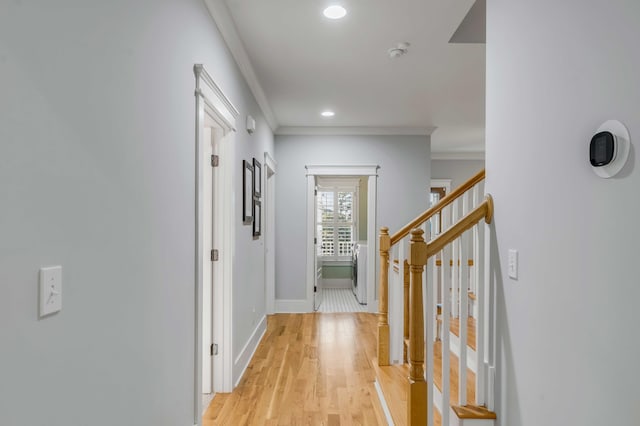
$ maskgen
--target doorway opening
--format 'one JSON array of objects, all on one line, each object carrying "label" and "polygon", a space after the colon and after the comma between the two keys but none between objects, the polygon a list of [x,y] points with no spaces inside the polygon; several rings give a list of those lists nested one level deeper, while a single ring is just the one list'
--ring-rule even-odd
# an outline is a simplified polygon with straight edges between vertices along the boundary
[{"label": "doorway opening", "polygon": [[[451,192],[451,179],[432,179],[431,181],[430,190],[429,207],[433,206]],[[442,220],[441,213],[436,213],[430,220],[430,234],[432,238],[440,234],[442,229]]]},{"label": "doorway opening", "polygon": [[366,252],[367,240],[366,227],[367,223],[366,210],[368,177],[364,176],[345,177],[337,176],[317,176],[315,195],[316,210],[315,219],[316,233],[314,238],[316,250],[316,282],[314,290],[314,311],[327,313],[342,312],[365,312],[367,303],[366,296]]},{"label": "doorway opening", "polygon": [[[337,298],[341,289],[345,295],[353,292],[353,263],[354,243],[361,243],[360,252],[362,256],[372,260],[358,275],[358,281],[361,289],[359,302],[353,297],[359,308],[369,312],[377,312],[376,277],[376,259],[375,255],[377,243],[376,224],[377,174],[378,166],[307,166],[307,305],[309,311],[320,311],[330,303],[324,284],[329,280],[335,280],[332,284],[339,291],[332,291]],[[361,229],[356,228],[358,221],[366,225]],[[362,221],[354,220],[356,215],[363,217]],[[358,196],[366,194],[366,201],[362,196],[357,204]]]},{"label": "doorway opening", "polygon": [[233,201],[233,178],[235,121],[239,114],[201,65],[194,65],[196,81],[195,201],[195,228],[194,373],[194,425],[202,425],[202,413],[216,392],[230,392],[232,388],[231,292],[233,280],[232,271],[233,230],[235,229]]}]

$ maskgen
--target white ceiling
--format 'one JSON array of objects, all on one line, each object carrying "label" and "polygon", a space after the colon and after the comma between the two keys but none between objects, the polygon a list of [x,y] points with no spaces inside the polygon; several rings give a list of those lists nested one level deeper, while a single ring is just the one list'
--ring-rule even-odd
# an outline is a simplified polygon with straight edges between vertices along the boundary
[{"label": "white ceiling", "polygon": [[[322,11],[329,3],[325,0],[223,0],[206,1],[232,50],[250,84],[277,133],[338,132],[335,128],[347,128],[350,133],[384,132],[410,134],[428,134],[435,128],[432,137],[432,152],[484,151],[485,44],[454,44],[449,42],[472,6],[475,0],[335,0],[349,11],[343,20],[333,21],[322,16]],[[400,42],[411,43],[407,55],[394,59],[389,58],[387,50]],[[325,109],[333,109],[337,115],[330,119],[321,117],[320,112]]]}]

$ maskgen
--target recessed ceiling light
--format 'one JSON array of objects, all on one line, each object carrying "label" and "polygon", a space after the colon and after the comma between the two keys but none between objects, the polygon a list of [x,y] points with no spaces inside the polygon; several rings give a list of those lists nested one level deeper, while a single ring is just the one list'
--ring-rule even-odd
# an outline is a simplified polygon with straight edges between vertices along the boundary
[{"label": "recessed ceiling light", "polygon": [[320,114],[324,117],[331,117],[335,116],[335,112],[328,110],[324,111]]},{"label": "recessed ceiling light", "polygon": [[327,7],[323,12],[324,16],[330,19],[340,19],[346,16],[347,12],[345,8],[339,5],[334,5]]}]

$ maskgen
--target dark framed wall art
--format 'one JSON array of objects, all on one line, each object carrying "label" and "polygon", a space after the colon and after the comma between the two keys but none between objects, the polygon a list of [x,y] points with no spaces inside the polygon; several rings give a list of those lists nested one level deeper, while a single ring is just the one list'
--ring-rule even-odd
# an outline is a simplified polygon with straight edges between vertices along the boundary
[{"label": "dark framed wall art", "polygon": [[255,198],[253,200],[253,218],[254,216],[253,225],[253,236],[258,238],[261,234],[261,201]]},{"label": "dark framed wall art", "polygon": [[244,224],[251,224],[253,219],[252,213],[253,205],[253,196],[254,174],[254,170],[252,165],[247,161],[243,159],[243,214],[242,218]]},{"label": "dark framed wall art", "polygon": [[258,199],[261,198],[261,183],[262,183],[261,164],[254,157],[253,160],[253,168],[254,172],[253,177],[253,196]]}]

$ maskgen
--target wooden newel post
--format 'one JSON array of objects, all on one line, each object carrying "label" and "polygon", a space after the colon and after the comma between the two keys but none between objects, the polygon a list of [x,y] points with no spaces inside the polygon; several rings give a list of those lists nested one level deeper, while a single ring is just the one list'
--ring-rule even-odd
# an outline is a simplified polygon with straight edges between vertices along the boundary
[{"label": "wooden newel post", "polygon": [[[404,289],[403,298],[404,296],[403,303],[404,303],[403,308],[404,312],[403,319],[404,320],[403,327],[403,336],[404,342],[409,342],[408,341],[409,337],[409,323],[410,301],[410,270],[409,263],[405,258],[403,265],[403,291]],[[404,363],[408,363],[408,349],[405,343],[403,345],[403,359]]]},{"label": "wooden newel post", "polygon": [[388,312],[388,281],[390,238],[387,227],[382,227],[380,231],[379,241],[380,253],[380,276],[379,297],[378,330],[378,346],[377,350],[378,360],[378,365],[383,366],[389,365],[389,335]]},{"label": "wooden newel post", "polygon": [[424,230],[415,229],[411,231],[411,240],[409,252],[410,276],[410,300],[409,333],[409,385],[407,406],[408,412],[408,425],[427,425],[427,388],[424,376],[424,324],[423,307],[422,276],[424,268],[427,262],[427,245],[423,239]]}]

